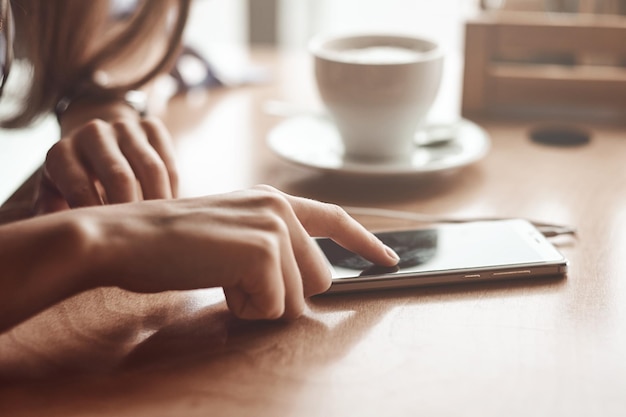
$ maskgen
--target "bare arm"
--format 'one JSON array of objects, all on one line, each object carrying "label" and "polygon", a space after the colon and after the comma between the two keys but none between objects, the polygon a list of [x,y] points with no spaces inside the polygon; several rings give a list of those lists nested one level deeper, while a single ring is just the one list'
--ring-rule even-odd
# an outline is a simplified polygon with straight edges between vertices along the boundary
[{"label": "bare arm", "polygon": [[306,297],[325,291],[330,286],[330,275],[321,253],[309,235],[327,236],[376,263],[391,266],[397,262],[397,257],[375,237],[337,206],[287,195],[267,186],[260,186],[249,190],[197,199],[156,201],[88,208],[53,214],[0,227],[0,267],[3,272],[0,282],[0,331],[5,330],[57,302],[83,290],[100,286],[117,286],[134,292],[154,292],[223,286],[229,308],[238,316],[247,319],[294,318],[302,314]]},{"label": "bare arm", "polygon": [[91,243],[87,230],[81,230],[78,218],[65,215],[41,216],[40,217],[8,224],[0,227],[0,301],[0,332],[44,309],[93,285],[85,277],[83,261]]}]

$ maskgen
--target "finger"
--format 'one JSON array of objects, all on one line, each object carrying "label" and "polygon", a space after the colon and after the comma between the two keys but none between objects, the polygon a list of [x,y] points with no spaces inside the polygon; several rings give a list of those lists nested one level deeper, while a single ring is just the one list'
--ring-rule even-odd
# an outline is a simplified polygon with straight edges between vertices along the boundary
[{"label": "finger", "polygon": [[289,231],[292,250],[296,259],[300,275],[303,296],[307,297],[324,292],[331,286],[331,274],[323,255],[320,249],[305,229],[296,215],[292,207],[287,203],[288,209],[284,215]]},{"label": "finger", "polygon": [[165,163],[157,152],[148,141],[146,134],[139,125],[123,122],[117,122],[112,125],[116,132],[120,149],[123,154],[127,159],[136,177],[139,181],[144,199],[149,199],[172,198],[172,190],[169,177]]},{"label": "finger", "polygon": [[69,209],[69,205],[61,193],[54,184],[44,168],[41,173],[34,206],[34,212],[38,215],[60,211]]},{"label": "finger", "polygon": [[293,232],[291,225],[287,225],[282,218],[279,221],[279,236],[281,269],[285,290],[284,309],[283,318],[292,319],[301,316],[305,308],[303,282],[303,278],[301,272],[303,268],[301,256],[301,247],[295,248],[292,242],[291,235],[298,234]]},{"label": "finger", "polygon": [[329,237],[345,248],[360,255],[376,264],[387,266],[395,266],[399,259],[393,250],[382,243],[379,239],[346,213],[343,209],[336,205],[324,203],[299,197],[286,195],[301,223],[311,236],[322,236]]},{"label": "finger", "polygon": [[109,204],[138,201],[139,197],[136,184],[137,180],[129,163],[119,148],[115,131],[109,124],[102,121],[97,120],[89,123],[78,132],[74,138],[81,159],[86,162],[93,174],[100,182],[104,188]]},{"label": "finger", "polygon": [[273,214],[273,219],[265,219],[266,223],[263,227],[267,227],[266,231],[261,231],[265,236],[263,240],[263,255],[258,263],[260,267],[254,277],[250,277],[237,287],[223,290],[230,299],[229,306],[239,317],[251,319],[269,319],[281,317],[291,319],[301,316],[305,308],[303,287],[301,275],[294,254],[286,224],[277,216]]},{"label": "finger", "polygon": [[104,204],[91,177],[77,155],[71,141],[67,140],[61,140],[54,145],[48,152],[43,166],[44,174],[60,193],[67,202],[71,208]]},{"label": "finger", "polygon": [[171,188],[171,193],[173,197],[178,197],[178,190],[179,178],[175,160],[175,154],[170,133],[160,120],[156,118],[147,118],[141,121],[141,124],[146,134],[149,143],[159,155],[165,165],[169,177],[169,181]]},{"label": "finger", "polygon": [[231,286],[226,285],[223,287],[228,307],[238,317],[251,320],[262,319],[273,319],[281,317],[285,311],[285,289],[284,282],[281,276],[282,272],[282,265],[278,255],[279,245],[277,239],[268,239],[268,235],[261,233],[260,238],[250,237],[251,246],[253,251],[244,255],[256,259],[254,271],[248,271],[246,276],[241,277],[241,281]]},{"label": "finger", "polygon": [[301,229],[293,239],[294,252],[301,272],[303,289],[303,296],[307,298],[314,295],[322,293],[328,290],[332,281],[331,273],[323,254],[313,239],[310,238],[304,228],[299,224],[295,228]]},{"label": "finger", "polygon": [[274,196],[274,202],[269,205],[285,222],[291,245],[286,250],[293,252],[298,270],[297,272],[301,282],[302,294],[303,299],[296,301],[304,303],[304,297],[308,297],[312,295],[321,293],[325,291],[330,287],[331,281],[331,274],[323,255],[320,249],[310,236],[298,218],[285,194],[269,186],[256,186],[256,190]]}]

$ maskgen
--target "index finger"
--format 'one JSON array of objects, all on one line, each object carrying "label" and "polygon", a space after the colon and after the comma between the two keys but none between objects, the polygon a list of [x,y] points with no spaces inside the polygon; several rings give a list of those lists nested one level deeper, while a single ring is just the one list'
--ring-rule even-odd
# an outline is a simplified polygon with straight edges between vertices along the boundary
[{"label": "index finger", "polygon": [[357,254],[378,265],[387,266],[396,266],[399,260],[398,255],[347,213],[344,209],[337,205],[325,203],[300,197],[286,195],[296,214],[301,223],[311,236],[324,237],[330,238],[343,247]]}]

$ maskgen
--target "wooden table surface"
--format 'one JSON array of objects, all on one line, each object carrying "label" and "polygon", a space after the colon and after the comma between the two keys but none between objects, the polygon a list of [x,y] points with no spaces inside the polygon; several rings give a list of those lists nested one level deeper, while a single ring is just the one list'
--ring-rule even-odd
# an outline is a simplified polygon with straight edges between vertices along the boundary
[{"label": "wooden table surface", "polygon": [[[567,279],[541,279],[438,287],[313,298],[304,317],[292,322],[246,322],[235,319],[227,310],[220,289],[138,296],[112,288],[94,290],[69,299],[0,336],[0,416],[370,416],[465,415],[488,416],[626,416],[626,129],[622,126],[584,124],[592,136],[590,144],[574,147],[551,147],[534,143],[527,137],[533,121],[479,121],[492,137],[492,148],[486,159],[448,176],[392,180],[340,178],[293,166],[280,160],[264,145],[267,132],[283,120],[261,111],[266,100],[277,99],[310,104],[316,100],[306,62],[291,56],[267,53],[254,58],[272,70],[273,81],[268,84],[199,92],[173,99],[163,116],[176,136],[183,195],[217,193],[265,182],[291,193],[346,205],[389,208],[450,216],[502,216],[523,217],[576,226],[579,239],[562,238],[555,242],[571,262]],[[406,226],[404,221],[356,217],[372,230]]]}]

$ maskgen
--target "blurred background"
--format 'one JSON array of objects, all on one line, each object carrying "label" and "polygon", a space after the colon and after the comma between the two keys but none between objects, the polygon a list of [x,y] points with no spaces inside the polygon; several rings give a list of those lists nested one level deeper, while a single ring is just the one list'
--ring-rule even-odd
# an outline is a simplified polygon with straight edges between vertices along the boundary
[{"label": "blurred background", "polygon": [[475,0],[275,0],[195,0],[188,32],[188,39],[198,42],[217,44],[271,43],[288,48],[303,48],[312,36],[319,32],[373,30],[388,30],[417,33],[440,41],[449,48],[459,47],[462,41],[459,22],[477,12],[480,7],[479,1]]},{"label": "blurred background", "polygon": [[[464,71],[469,62],[466,58],[466,22],[481,16],[481,12],[525,14],[525,22],[544,21],[553,24],[556,13],[571,16],[565,26],[574,26],[573,35],[580,35],[578,39],[569,35],[558,37],[539,34],[532,26],[528,35],[535,35],[534,43],[528,48],[536,48],[547,40],[551,44],[548,56],[540,50],[539,59],[544,65],[531,68],[527,65],[514,67],[507,61],[502,66],[498,60],[509,45],[500,45],[500,50],[494,50],[494,60],[474,63],[478,77],[483,77],[473,92],[474,102],[484,107],[487,99],[483,95],[489,82],[503,82],[492,90],[502,95],[490,95],[501,101],[493,105],[501,108],[502,101],[529,100],[533,107],[537,101],[561,96],[568,103],[578,100],[591,103],[595,108],[605,104],[625,110],[626,63],[625,20],[626,0],[194,0],[184,43],[198,51],[220,72],[235,79],[250,68],[246,51],[250,45],[270,45],[289,50],[305,52],[308,41],[316,34],[330,32],[386,31],[416,34],[438,42],[443,49],[446,57],[443,81],[438,99],[431,112],[434,120],[460,117]],[[50,118],[26,132],[0,132],[3,137],[0,146],[0,201],[4,201],[43,160],[46,151],[58,137],[55,119]],[[588,50],[560,51],[561,39],[571,45],[583,45]],[[594,40],[586,35],[598,25],[603,27],[604,35]],[[476,45],[479,56],[490,45]],[[577,31],[576,25],[579,19],[587,29]],[[532,50],[522,52],[524,57],[538,55]],[[517,39],[533,38],[524,34]],[[603,54],[598,60],[596,48]],[[540,96],[529,96],[529,91]]]},{"label": "blurred background", "polygon": [[[624,110],[626,78],[626,0],[295,0],[195,0],[185,41],[211,60],[218,70],[224,69],[232,76],[242,64],[235,54],[250,45],[271,45],[287,50],[305,52],[307,44],[315,34],[333,32],[389,31],[413,34],[431,39],[441,46],[445,55],[444,77],[439,97],[446,97],[445,104],[438,100],[432,111],[434,119],[448,119],[459,115],[463,93],[463,108],[469,106],[483,114],[490,113],[497,108],[507,108],[514,112],[536,108],[538,115],[550,113],[559,107],[569,107],[566,111],[581,116]],[[469,77],[476,91],[464,91],[463,77]],[[466,30],[466,22],[480,22],[473,32]]]},{"label": "blurred background", "polygon": [[448,48],[462,47],[462,21],[474,16],[481,10],[500,10],[594,14],[626,14],[626,0],[425,0],[195,0],[187,36],[193,40],[202,39],[206,42],[240,44],[251,43],[270,43],[290,48],[302,48],[315,33],[333,31],[388,30],[410,32],[433,38]]},{"label": "blurred background", "polygon": [[306,53],[307,44],[313,36],[320,33],[338,32],[385,31],[416,34],[438,42],[444,50],[446,61],[444,80],[441,97],[446,97],[446,103],[436,103],[433,109],[434,118],[445,119],[458,117],[464,30],[463,22],[478,13],[483,6],[476,0],[254,0],[194,0],[185,42],[206,56],[220,75],[236,79],[239,71],[247,65],[245,51],[248,45],[269,45],[295,52]]}]

